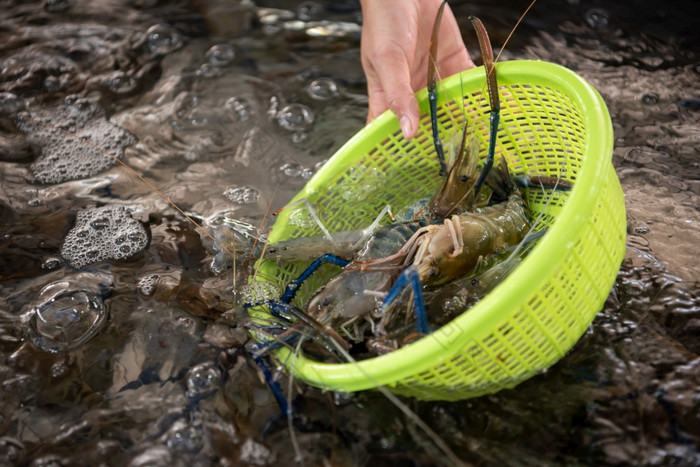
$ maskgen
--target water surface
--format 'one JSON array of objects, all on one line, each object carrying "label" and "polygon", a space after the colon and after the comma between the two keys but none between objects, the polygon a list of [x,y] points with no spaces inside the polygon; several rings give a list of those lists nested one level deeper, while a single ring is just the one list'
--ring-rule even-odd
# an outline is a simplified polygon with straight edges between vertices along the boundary
[{"label": "water surface", "polygon": [[[379,393],[330,394],[295,383],[294,402],[299,418],[291,433],[283,420],[274,421],[279,409],[245,349],[248,339],[234,310],[233,272],[215,260],[213,244],[160,196],[97,148],[107,148],[215,234],[226,217],[267,227],[266,211],[282,207],[328,157],[364,124],[367,103],[359,53],[360,11],[357,2],[197,2],[48,0],[43,2],[6,2],[0,15],[0,373],[0,463],[26,465],[187,465],[230,464],[271,465],[292,455],[294,438],[307,464],[351,464],[442,463],[445,457]],[[700,242],[700,145],[700,70],[692,1],[612,6],[552,0],[538,2],[507,48],[502,59],[534,58],[565,65],[580,73],[599,90],[610,108],[616,136],[613,160],[627,198],[628,253],[607,304],[577,346],[553,368],[514,389],[459,403],[406,402],[467,462],[487,464],[700,464],[700,340],[697,247]],[[500,45],[524,7],[518,3],[453,2],[471,51],[478,57],[465,16],[479,15]],[[36,120],[80,136],[84,140],[39,124]],[[237,269],[237,284],[245,279],[246,268]]]}]

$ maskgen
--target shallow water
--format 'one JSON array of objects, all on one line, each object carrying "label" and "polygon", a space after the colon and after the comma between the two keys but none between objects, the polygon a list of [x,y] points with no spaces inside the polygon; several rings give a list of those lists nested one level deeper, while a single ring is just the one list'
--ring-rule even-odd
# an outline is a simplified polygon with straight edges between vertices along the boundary
[{"label": "shallow water", "polygon": [[[267,210],[282,207],[326,159],[363,125],[367,104],[359,58],[360,13],[356,2],[275,2],[276,11],[232,1],[189,2],[48,0],[44,2],[6,2],[0,17],[0,230],[0,464],[59,465],[271,464],[293,456],[292,435],[283,421],[271,422],[279,410],[244,348],[248,339],[231,311],[233,274],[228,268],[216,276],[213,244],[149,187],[100,152],[98,145],[115,154],[214,233],[226,216],[260,226]],[[627,198],[629,251],[604,309],[576,347],[553,368],[510,391],[457,403],[407,402],[466,462],[490,464],[700,464],[700,309],[697,256],[700,239],[700,114],[700,70],[692,1],[615,7],[552,0],[539,2],[519,30],[503,58],[539,58],[568,66],[589,80],[605,98],[613,119],[616,138],[613,160]],[[298,384],[294,403],[300,419],[293,432],[307,464],[441,463],[445,460],[432,444],[378,393],[329,394]],[[476,13],[490,30],[494,44],[500,44],[524,7],[500,2],[499,7],[455,1],[458,17]],[[84,141],[35,123],[34,118],[88,139]],[[64,167],[53,169],[57,152]]]}]

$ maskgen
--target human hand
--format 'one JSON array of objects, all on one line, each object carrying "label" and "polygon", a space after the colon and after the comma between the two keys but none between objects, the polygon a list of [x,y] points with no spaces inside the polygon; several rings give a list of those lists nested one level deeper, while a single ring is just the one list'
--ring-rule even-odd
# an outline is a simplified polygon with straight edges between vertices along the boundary
[{"label": "human hand", "polygon": [[[361,0],[363,19],[361,46],[362,63],[368,83],[369,109],[367,121],[371,121],[387,109],[391,109],[398,118],[404,137],[409,139],[416,135],[420,113],[414,93],[427,85],[427,73],[430,43],[433,25],[441,0]],[[474,66],[462,39],[456,20],[448,5],[446,5],[438,38],[438,66],[441,76],[447,76]]]}]

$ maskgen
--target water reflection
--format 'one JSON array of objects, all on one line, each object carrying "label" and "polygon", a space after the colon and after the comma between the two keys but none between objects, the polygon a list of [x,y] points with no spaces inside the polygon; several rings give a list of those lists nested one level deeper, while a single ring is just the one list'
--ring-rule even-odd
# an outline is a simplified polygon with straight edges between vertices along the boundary
[{"label": "water reflection", "polygon": [[[0,62],[0,346],[0,463],[25,465],[118,464],[122,465],[273,464],[295,452],[286,420],[274,421],[279,409],[246,353],[246,323],[236,312],[235,303],[275,296],[279,292],[261,284],[233,293],[232,283],[246,283],[246,248],[242,249],[234,278],[231,256],[193,229],[171,206],[90,144],[18,116],[22,115],[77,134],[124,160],[226,243],[251,244],[268,211],[281,207],[343,142],[363,125],[367,106],[359,57],[359,12],[356,2],[203,2],[194,10],[185,2],[138,1],[104,4],[56,0],[37,4],[7,4]],[[412,407],[466,461],[489,464],[697,464],[700,306],[696,245],[700,242],[697,96],[700,92],[697,52],[689,45],[687,2],[645,10],[655,20],[633,23],[628,6],[607,5],[604,11],[572,0],[537,5],[507,50],[510,57],[543,59],[573,67],[600,90],[612,112],[616,137],[614,162],[626,193],[629,218],[629,250],[615,288],[590,331],[559,365],[514,389],[478,399],[451,404],[410,402]],[[440,453],[380,394],[330,395],[292,380],[297,414],[295,436],[307,464],[440,463]],[[481,15],[497,44],[502,42],[522,6],[451,2],[458,16]],[[336,187],[350,201],[364,197],[383,182],[379,172],[374,185]],[[139,228],[137,238],[117,234],[116,220]],[[310,222],[305,208],[297,205],[293,222]],[[86,258],[99,242],[111,254]],[[64,155],[64,173],[48,162]],[[286,394],[291,382],[275,367]]]}]

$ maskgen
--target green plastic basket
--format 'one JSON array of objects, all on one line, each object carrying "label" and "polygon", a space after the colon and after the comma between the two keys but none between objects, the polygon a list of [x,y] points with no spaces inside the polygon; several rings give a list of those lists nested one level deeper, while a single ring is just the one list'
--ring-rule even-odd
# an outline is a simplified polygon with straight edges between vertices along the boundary
[{"label": "green plastic basket", "polygon": [[[506,157],[512,172],[562,177],[575,183],[571,192],[557,192],[548,206],[542,191],[531,189],[526,194],[531,211],[542,216],[550,230],[517,268],[486,297],[446,325],[415,342],[388,354],[354,363],[324,364],[285,348],[276,351],[276,356],[296,377],[321,388],[347,392],[363,390],[382,385],[393,392],[426,400],[459,400],[512,387],[553,365],[578,341],[602,307],[611,288],[624,255],[626,222],[623,194],[612,164],[613,132],[608,110],[599,94],[580,76],[561,66],[539,61],[511,61],[497,64],[502,118],[498,133],[497,157]],[[294,200],[307,197],[330,232],[366,228],[387,203],[395,212],[433,194],[441,181],[431,136],[426,90],[417,93],[422,115],[419,133],[412,141],[404,140],[394,114],[385,113],[353,137],[314,176]],[[481,139],[481,158],[486,155],[489,124],[484,69],[480,67],[443,80],[440,90],[440,119],[443,141],[455,134],[466,116],[470,130]],[[301,204],[282,211],[269,235],[269,242],[321,233]],[[273,284],[280,290],[309,263],[277,264],[273,261],[262,261],[256,280]],[[303,307],[318,287],[339,271],[337,267],[322,268],[299,291],[295,305]]]}]

